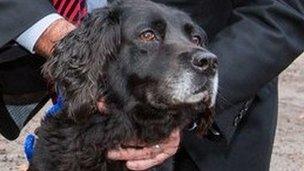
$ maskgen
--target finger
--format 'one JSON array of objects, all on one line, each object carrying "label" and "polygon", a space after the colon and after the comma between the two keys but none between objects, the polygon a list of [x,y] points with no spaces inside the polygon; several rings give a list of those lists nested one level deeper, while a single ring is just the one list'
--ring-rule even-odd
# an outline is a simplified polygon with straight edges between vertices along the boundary
[{"label": "finger", "polygon": [[112,150],[108,152],[107,156],[109,159],[116,160],[141,160],[153,158],[157,155],[161,153],[162,151],[162,149],[158,149],[153,147],[146,147],[142,149],[127,148],[127,149],[116,150]]},{"label": "finger", "polygon": [[180,142],[180,139],[178,138],[174,139],[172,139],[163,143],[162,145],[161,143],[161,147],[164,149],[171,148],[179,146]]},{"label": "finger", "polygon": [[172,156],[165,153],[162,153],[156,156],[156,157],[152,159],[140,160],[131,161],[127,161],[126,165],[128,169],[133,170],[146,170],[150,168],[158,165],[163,163],[167,158],[171,157]]},{"label": "finger", "polygon": [[180,137],[180,130],[178,129],[174,129],[176,130],[173,130],[169,137],[172,138]]},{"label": "finger", "polygon": [[173,132],[169,138],[163,142],[164,143],[160,145],[163,147],[163,149],[174,148],[178,147],[180,143],[180,133],[178,132]]},{"label": "finger", "polygon": [[106,110],[105,102],[103,98],[100,98],[97,102],[97,106],[98,110],[102,113]]},{"label": "finger", "polygon": [[175,140],[179,140],[180,138],[180,130],[174,130],[170,135],[168,139],[168,141],[172,140],[170,141]]},{"label": "finger", "polygon": [[168,139],[164,141],[165,142],[159,145],[162,148],[155,148],[155,146],[150,147],[146,147],[142,149],[127,148],[125,149],[116,150],[112,150],[108,152],[108,158],[114,160],[141,160],[154,158],[157,155],[163,152],[166,153],[174,153],[177,151],[180,141],[180,131],[178,130],[174,130],[171,134]]}]

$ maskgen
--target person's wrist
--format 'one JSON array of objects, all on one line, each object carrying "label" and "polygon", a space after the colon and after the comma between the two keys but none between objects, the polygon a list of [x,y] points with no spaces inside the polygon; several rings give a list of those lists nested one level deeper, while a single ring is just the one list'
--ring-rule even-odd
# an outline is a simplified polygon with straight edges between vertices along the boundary
[{"label": "person's wrist", "polygon": [[34,47],[34,51],[39,55],[45,57],[50,57],[52,54],[53,48],[56,43],[57,42],[67,35],[70,32],[76,28],[73,24],[62,18],[53,22],[43,33],[39,38],[36,43]]}]

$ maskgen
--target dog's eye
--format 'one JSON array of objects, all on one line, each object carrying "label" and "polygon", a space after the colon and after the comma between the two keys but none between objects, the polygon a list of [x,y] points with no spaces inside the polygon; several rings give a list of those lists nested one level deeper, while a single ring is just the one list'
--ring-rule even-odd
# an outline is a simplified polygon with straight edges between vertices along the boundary
[{"label": "dog's eye", "polygon": [[191,40],[192,42],[193,43],[199,46],[201,46],[202,41],[201,43],[201,37],[199,36],[192,36]]},{"label": "dog's eye", "polygon": [[151,30],[147,30],[149,31],[146,31],[140,34],[140,39],[144,41],[153,41],[157,40],[156,34]]}]

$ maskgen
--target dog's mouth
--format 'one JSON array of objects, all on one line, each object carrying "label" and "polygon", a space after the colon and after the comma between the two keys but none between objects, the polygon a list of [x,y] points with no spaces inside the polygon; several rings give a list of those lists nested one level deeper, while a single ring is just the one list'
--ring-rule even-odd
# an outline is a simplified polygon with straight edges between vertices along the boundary
[{"label": "dog's mouth", "polygon": [[208,90],[206,90],[204,86],[196,90],[189,96],[185,99],[185,102],[190,103],[205,102],[209,100],[210,99],[210,95]]},{"label": "dog's mouth", "polygon": [[185,91],[185,95],[183,95],[183,98],[179,99],[173,96],[172,100],[176,105],[179,104],[192,104],[203,103],[209,101],[211,96],[210,93],[211,92],[207,90],[209,89],[205,87],[207,86],[203,86],[201,87],[196,89],[192,91],[187,93]]},{"label": "dog's mouth", "polygon": [[201,87],[193,91],[193,95],[195,95],[203,92],[206,91],[206,86],[201,86]]}]

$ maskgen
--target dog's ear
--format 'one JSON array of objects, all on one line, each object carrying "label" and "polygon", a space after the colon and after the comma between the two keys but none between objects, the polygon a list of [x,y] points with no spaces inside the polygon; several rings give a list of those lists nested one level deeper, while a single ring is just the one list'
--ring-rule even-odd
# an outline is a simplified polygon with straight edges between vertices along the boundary
[{"label": "dog's ear", "polygon": [[88,115],[96,110],[96,103],[99,97],[98,96],[104,91],[103,79],[105,67],[109,61],[115,57],[119,50],[121,42],[120,9],[109,6],[104,8],[96,10],[93,13],[86,17],[80,27],[71,32],[56,45],[54,49],[53,55],[44,66],[43,72],[46,77],[54,82],[58,92],[57,92],[63,99],[65,112],[67,112],[70,117],[78,121],[85,119]]}]

